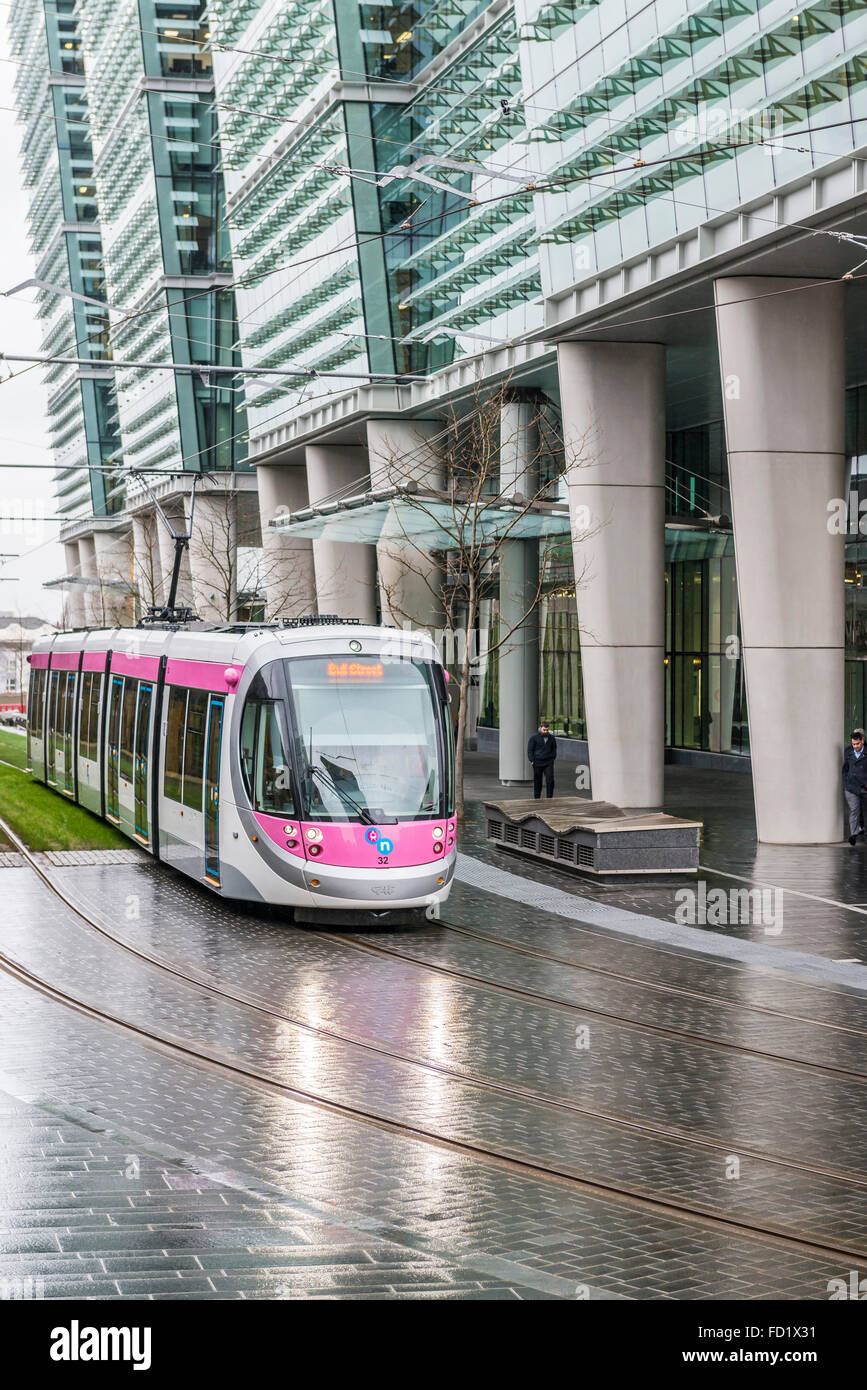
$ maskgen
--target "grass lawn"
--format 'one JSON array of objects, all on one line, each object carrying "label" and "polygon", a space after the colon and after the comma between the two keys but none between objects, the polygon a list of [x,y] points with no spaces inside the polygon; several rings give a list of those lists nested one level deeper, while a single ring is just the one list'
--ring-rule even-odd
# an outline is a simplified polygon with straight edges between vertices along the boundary
[{"label": "grass lawn", "polygon": [[[0,763],[0,815],[32,850],[48,850],[130,848],[130,841],[112,827],[60,795],[35,782],[26,773]],[[0,757],[7,758],[6,752],[0,746]],[[17,737],[6,733],[7,738]]]},{"label": "grass lawn", "polygon": [[0,760],[12,763],[24,769],[26,761],[26,737],[6,729],[0,728]]}]

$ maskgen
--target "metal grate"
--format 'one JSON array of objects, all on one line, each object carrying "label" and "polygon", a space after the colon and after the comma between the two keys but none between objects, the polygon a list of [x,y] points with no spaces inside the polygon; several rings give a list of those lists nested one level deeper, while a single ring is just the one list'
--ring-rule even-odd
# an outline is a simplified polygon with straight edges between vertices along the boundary
[{"label": "metal grate", "polygon": [[488,820],[487,825],[487,838],[501,840],[503,837],[502,833],[503,827],[501,822],[492,820]]},{"label": "metal grate", "polygon": [[539,838],[539,852],[543,854],[554,856],[556,847],[556,839],[554,835],[544,833],[540,833]]},{"label": "metal grate", "polygon": [[519,834],[518,827],[507,823],[504,828],[504,837],[506,843],[517,845],[519,841]]},{"label": "metal grate", "polygon": [[520,834],[520,844],[522,848],[535,850],[537,846],[537,837],[535,832],[522,828]]},{"label": "metal grate", "polygon": [[562,860],[570,862],[574,862],[575,858],[575,846],[574,842],[562,838],[558,840],[557,849],[557,857]]},{"label": "metal grate", "polygon": [[595,861],[595,852],[593,847],[579,844],[576,846],[577,852],[577,864],[593,868]]}]

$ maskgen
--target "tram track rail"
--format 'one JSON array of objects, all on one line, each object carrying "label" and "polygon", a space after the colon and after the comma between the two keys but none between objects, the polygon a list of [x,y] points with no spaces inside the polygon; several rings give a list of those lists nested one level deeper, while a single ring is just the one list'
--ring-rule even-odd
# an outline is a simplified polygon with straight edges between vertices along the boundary
[{"label": "tram track rail", "polygon": [[[156,1046],[260,1087],[315,1106],[499,1166],[578,1187],[584,1191],[617,1198],[714,1224],[723,1228],[783,1242],[811,1252],[867,1260],[867,1251],[847,1245],[828,1245],[774,1223],[761,1224],[720,1215],[700,1203],[684,1202],[651,1191],[580,1175],[560,1167],[452,1137],[421,1126],[299,1088],[243,1063],[241,1059],[218,1055],[115,1015],[58,987],[7,954],[0,952],[0,966],[7,974],[80,1013],[112,1025]],[[745,1158],[857,1188],[867,1187],[867,1177],[711,1139],[686,1135],[671,1128],[609,1115],[595,1109],[416,1058],[373,1042],[301,1021],[242,995],[222,989],[124,941],[93,920],[47,873],[17,836],[0,819],[0,830],[5,830],[39,879],[87,926],[137,958],[211,994],[270,1017],[305,1032],[354,1046],[379,1056],[519,1100],[547,1105],[653,1138],[705,1150],[739,1154]]]},{"label": "tram track rail", "polygon": [[[381,955],[470,985],[580,1015],[623,1024],[635,1031],[766,1060],[801,1070],[867,1084],[867,1072],[806,1060],[709,1037],[702,1034],[655,1024],[492,980],[487,977],[424,961],[407,953],[318,929],[316,936],[344,948]],[[568,1109],[613,1123],[632,1126],[640,1122],[577,1106],[561,1098],[504,1083],[466,1070],[460,1071],[384,1046],[359,1035],[316,1026],[264,1004],[247,994],[228,991],[202,975],[164,957],[142,950],[93,919],[35,862],[28,861],[46,884],[88,925],[121,948],[191,984],[303,1030],[389,1056],[395,1060],[426,1066],[456,1079],[495,1088],[523,1098]],[[674,1129],[660,1130],[687,1142],[696,1142],[693,1137]],[[848,1028],[840,1030],[867,1037],[867,1031]],[[450,925],[449,929],[471,936],[478,935]],[[793,1021],[815,1022],[784,1014],[780,1015]],[[714,996],[694,995],[699,998],[716,1000]],[[481,935],[477,940],[492,940]],[[573,963],[575,970],[585,968]]]},{"label": "tram track rail", "polygon": [[[669,983],[664,983],[586,963],[472,930],[440,919],[438,925],[448,931],[479,942],[581,972],[595,975],[661,994],[672,994],[702,1003],[707,1003],[745,1013],[756,1013],[790,1022],[806,1024],[867,1039],[867,1029],[824,1020],[752,1002],[747,1003]],[[485,977],[424,961],[417,957],[382,945],[319,930],[317,936],[334,941],[350,941],[362,949],[383,954],[435,971],[563,1007],[593,1013],[651,1031],[658,1031],[696,1041],[706,1041],[721,1047],[734,1046],[740,1051],[782,1062],[843,1075],[851,1079],[867,1080],[867,1058],[864,1071],[834,1067],[830,1064],[810,1063],[801,1059],[706,1038],[701,1034],[666,1028],[616,1014],[594,1010],[592,1006],[577,1005],[552,996],[502,985]],[[798,980],[800,986],[808,982]]]},{"label": "tram track rail", "polygon": [[[673,1217],[700,1227],[739,1236],[822,1259],[867,1259],[867,1250],[844,1243],[835,1244],[792,1232],[776,1225],[723,1216],[697,1203],[687,1203],[617,1184],[582,1177],[567,1170],[439,1134],[430,1129],[326,1097],[279,1080],[234,1058],[219,1057],[129,1020],[67,992],[1,951],[0,968],[6,975],[74,1013],[110,1027],[166,1055],[186,1060],[201,1068],[269,1094],[279,1095],[339,1117],[365,1123],[391,1134],[430,1144],[442,1150],[524,1177],[546,1181],[582,1194],[620,1202],[635,1209]],[[793,1161],[788,1166],[824,1177],[825,1172]],[[81,911],[70,902],[69,909],[81,918]]]}]

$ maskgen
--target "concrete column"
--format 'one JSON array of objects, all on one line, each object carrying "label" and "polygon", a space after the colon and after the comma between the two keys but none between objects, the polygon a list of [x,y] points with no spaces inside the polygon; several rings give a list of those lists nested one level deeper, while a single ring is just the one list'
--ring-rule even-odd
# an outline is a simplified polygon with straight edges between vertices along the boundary
[{"label": "concrete column", "polygon": [[[502,544],[499,559],[499,639],[507,638],[499,649],[499,780],[505,784],[528,782],[527,739],[536,730],[539,716],[539,540],[510,540]],[[517,397],[502,405],[500,427],[500,491],[507,496],[519,493],[531,498],[539,487],[538,458],[540,441],[537,425],[538,403],[532,398]],[[554,717],[557,711],[545,711],[546,717]]]},{"label": "concrete column", "polygon": [[665,435],[664,347],[655,344],[570,342],[559,345],[558,354],[585,701],[593,798],[632,808],[661,806],[663,798],[664,729],[664,499]]},{"label": "concrete column", "polygon": [[108,531],[96,530],[93,535],[97,576],[99,584],[97,591],[101,612],[100,620],[108,626],[127,626],[133,623],[133,560],[132,537],[130,531]]},{"label": "concrete column", "polygon": [[[443,625],[443,606],[441,600],[442,570],[429,553],[407,543],[400,521],[387,528],[376,548],[382,622],[401,627],[436,629]],[[436,451],[436,437],[443,429],[441,422],[433,420],[371,419],[366,423],[371,487],[375,489],[416,482],[423,487],[439,490],[444,486],[444,469]]]},{"label": "concrete column", "polygon": [[[319,614],[335,613],[344,618],[358,618],[368,624],[376,624],[376,564],[374,547],[356,542],[313,541],[313,553]],[[310,505],[322,500],[361,493],[370,488],[366,449],[334,445],[311,445],[306,448],[307,485]]]},{"label": "concrete column", "polygon": [[163,582],[157,533],[157,529],[162,523],[153,513],[141,512],[134,515],[132,519],[133,549],[133,577],[137,589],[139,610],[142,614],[151,606],[159,604],[163,593]]},{"label": "concrete column", "polygon": [[[201,490],[196,493],[189,549],[189,559],[194,611],[204,622],[226,622],[235,620],[237,613],[237,500],[232,493]],[[189,521],[191,512],[189,496],[185,501],[186,516]]]},{"label": "concrete column", "polygon": [[[84,587],[73,583],[63,590],[64,618],[67,627],[75,629],[84,626],[87,620]],[[79,543],[76,541],[64,542],[65,566],[66,574],[72,578],[79,579],[81,575],[79,552]]]},{"label": "concrete column", "polygon": [[307,480],[304,466],[262,465],[257,468],[258,498],[261,522],[263,561],[262,586],[266,594],[268,618],[296,618],[316,611],[316,589],[312,542],[301,538],[292,539],[270,529],[269,521],[281,512],[293,512],[308,506]]},{"label": "concrete column", "polygon": [[83,620],[85,624],[99,626],[103,624],[102,602],[98,583],[96,553],[93,535],[79,537],[77,544],[78,567],[77,572],[83,579],[93,581],[80,589]]},{"label": "concrete column", "polygon": [[731,277],[715,281],[716,317],[720,357],[758,839],[775,843],[829,843],[841,838],[842,814],[839,771],[844,700],[844,537],[829,524],[829,502],[845,496],[844,286],[770,277]]},{"label": "concrete column", "polygon": [[[175,553],[174,541],[163,518],[159,516],[156,519],[156,538],[162,581],[160,600],[163,604],[167,603]],[[183,553],[176,602],[177,606],[193,607],[193,595],[189,551]],[[182,504],[163,504],[163,510],[177,533],[184,533],[187,528],[187,512]]]}]

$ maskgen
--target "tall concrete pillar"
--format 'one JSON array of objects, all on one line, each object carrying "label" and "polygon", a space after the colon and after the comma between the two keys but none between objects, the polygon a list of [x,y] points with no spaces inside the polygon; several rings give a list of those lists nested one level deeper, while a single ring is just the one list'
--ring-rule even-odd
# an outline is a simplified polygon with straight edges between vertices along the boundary
[{"label": "tall concrete pillar", "polygon": [[96,530],[93,535],[99,600],[101,611],[100,621],[109,626],[130,626],[133,618],[133,558],[131,533],[127,531],[108,531]]},{"label": "tall concrete pillar", "polygon": [[89,582],[81,588],[83,619],[84,624],[99,626],[103,625],[104,620],[100,586],[98,582],[96,554],[93,534],[80,537],[77,543],[78,567],[77,571],[81,578]]},{"label": "tall concrete pillar", "polygon": [[559,368],[584,689],[593,798],[629,807],[660,807],[663,799],[664,729],[664,534],[665,434],[664,347],[655,344],[570,342],[559,345]]},{"label": "tall concrete pillar", "polygon": [[[539,716],[539,541],[515,539],[502,543],[499,559],[499,640],[504,642],[498,652],[499,688],[499,780],[507,785],[530,780],[526,749],[528,736],[536,730]],[[538,404],[533,396],[516,396],[501,407],[500,434],[500,492],[505,495],[535,496],[539,485],[538,459],[540,443],[537,424]],[[558,711],[544,711],[546,717],[554,718]]]},{"label": "tall concrete pillar", "polygon": [[[189,558],[193,606],[196,613],[204,622],[233,622],[237,616],[238,547],[237,500],[233,493],[201,490],[196,493],[189,547]],[[190,516],[190,498],[185,500],[187,520]]]},{"label": "tall concrete pillar", "polygon": [[[84,587],[78,584],[71,584],[63,590],[64,620],[67,627],[72,629],[86,626],[87,614]],[[65,567],[66,573],[72,579],[81,579],[81,571],[79,553],[79,543],[76,541],[64,542]]]},{"label": "tall concrete pillar", "polygon": [[316,611],[316,587],[312,544],[309,540],[287,537],[271,529],[269,523],[277,514],[300,510],[308,505],[307,481],[304,467],[263,464],[257,468],[258,498],[261,522],[263,565],[262,585],[266,595],[268,618],[296,618]]},{"label": "tall concrete pillar", "polygon": [[[164,604],[168,602],[170,585],[175,555],[175,543],[164,518],[157,515],[156,522],[156,538],[162,581],[160,600]],[[189,550],[185,550],[182,557],[176,601],[176,606],[193,607],[193,597]],[[178,502],[163,504],[163,510],[175,532],[181,534],[186,532],[188,524],[188,509]]]},{"label": "tall concrete pillar", "polygon": [[133,575],[140,613],[144,613],[149,607],[160,603],[163,593],[163,581],[157,532],[157,527],[163,523],[151,512],[139,512],[132,517],[133,553]]},{"label": "tall concrete pillar", "polygon": [[[335,613],[344,618],[358,618],[369,625],[376,623],[376,563],[374,546],[358,543],[319,540],[312,542],[319,614]],[[365,492],[370,486],[366,449],[333,445],[311,445],[306,448],[307,485],[310,503]]]},{"label": "tall concrete pillar", "polygon": [[815,286],[816,282],[768,277],[731,277],[715,281],[716,317],[720,357],[758,839],[775,843],[827,843],[841,839],[842,815],[839,771],[844,700],[844,537],[829,524],[829,503],[845,495],[844,305],[842,284]]},{"label": "tall concrete pillar", "polygon": [[[443,607],[441,599],[443,576],[441,568],[429,553],[406,542],[404,526],[398,521],[387,527],[376,548],[382,621],[400,627],[436,629],[443,625]],[[436,451],[436,439],[443,427],[441,422],[433,420],[372,419],[367,422],[368,453],[371,487],[376,489],[416,482],[422,487],[440,491],[444,484],[444,469]]]}]

